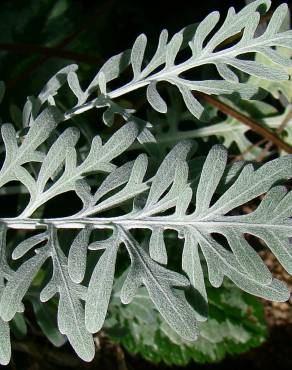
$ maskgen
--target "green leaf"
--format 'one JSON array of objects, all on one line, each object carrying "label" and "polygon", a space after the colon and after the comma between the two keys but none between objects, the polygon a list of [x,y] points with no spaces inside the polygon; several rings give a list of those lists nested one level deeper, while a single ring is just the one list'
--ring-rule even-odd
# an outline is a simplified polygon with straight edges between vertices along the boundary
[{"label": "green leaf", "polygon": [[107,334],[111,339],[125,347],[129,352],[141,355],[147,360],[155,363],[164,362],[170,365],[184,366],[193,361],[201,363],[221,361],[227,354],[235,354],[244,352],[263,343],[267,334],[265,319],[262,305],[254,298],[244,293],[231,284],[226,283],[219,289],[208,287],[209,305],[209,321],[199,324],[201,334],[196,342],[185,341],[181,338],[161,319],[149,298],[145,288],[139,288],[138,294],[130,304],[126,306],[120,304],[118,298],[120,291],[120,281],[124,280],[124,275],[117,280],[114,289],[114,298],[109,308],[110,314],[105,323],[105,329]]},{"label": "green leaf", "polygon": [[19,339],[24,339],[24,338],[27,334],[27,325],[23,314],[19,313],[16,313],[16,314],[11,322],[11,330],[14,336]]},{"label": "green leaf", "polygon": [[46,304],[42,303],[37,299],[31,299],[32,304],[38,325],[39,325],[43,333],[54,346],[59,347],[65,344],[67,340],[65,336],[61,334],[58,329],[55,314],[55,309],[48,303]]},{"label": "green leaf", "polygon": [[[292,272],[291,235],[291,191],[280,185],[292,177],[292,157],[287,155],[256,166],[242,162],[227,165],[227,150],[219,145],[213,147],[204,161],[200,158],[191,158],[194,152],[187,132],[181,132],[179,139],[174,128],[169,129],[170,142],[175,136],[176,145],[156,146],[151,123],[134,116],[134,109],[122,108],[113,100],[147,86],[147,96],[152,106],[160,112],[170,112],[171,124],[177,120],[176,105],[169,109],[155,88],[160,81],[171,83],[178,90],[191,114],[199,118],[206,112],[192,92],[221,95],[234,94],[249,99],[257,89],[250,81],[242,83],[236,76],[242,73],[266,79],[288,79],[286,68],[292,65],[290,57],[281,55],[276,48],[292,48],[291,31],[280,31],[288,6],[282,5],[274,12],[266,29],[260,36],[256,34],[261,9],[271,7],[269,0],[256,0],[237,13],[232,7],[218,26],[219,14],[214,12],[198,26],[181,30],[168,40],[168,31],[162,31],[154,55],[145,61],[146,36],[139,36],[130,51],[111,58],[98,72],[87,88],[81,88],[74,64],[64,68],[51,78],[37,97],[29,97],[23,109],[23,126],[19,132],[10,124],[2,124],[1,129],[5,157],[0,172],[1,194],[8,194],[16,188],[28,193],[18,205],[16,216],[0,218],[0,326],[7,343],[1,346],[1,362],[6,363],[10,355],[8,322],[24,310],[23,302],[31,285],[38,286],[40,275],[48,276],[48,264],[51,277],[40,294],[41,301],[48,301],[58,293],[57,318],[58,328],[83,360],[92,361],[95,350],[92,332],[101,329],[108,310],[115,274],[122,270],[115,263],[126,254],[130,265],[119,296],[125,305],[139,295],[140,288],[146,290],[152,303],[138,308],[148,321],[147,308],[157,309],[167,324],[158,316],[150,322],[161,322],[158,335],[162,351],[168,352],[164,336],[176,343],[196,340],[202,331],[197,345],[202,349],[207,344],[209,358],[218,358],[223,349],[208,345],[211,340],[220,342],[225,335],[244,344],[250,335],[227,319],[221,332],[218,318],[211,317],[210,326],[202,326],[207,316],[207,293],[203,265],[206,260],[208,278],[212,286],[219,287],[226,277],[247,292],[276,301],[289,299],[289,287],[272,276],[251,245],[249,235],[262,239],[288,272]],[[94,108],[105,108],[102,119],[109,127],[102,135],[112,134],[104,139],[86,130],[86,141],[78,140],[79,134],[76,128],[58,125],[78,114]],[[64,217],[49,217],[39,213],[52,199],[73,191],[82,201],[82,209]],[[220,136],[247,148],[249,140],[238,136],[246,133],[237,122],[233,123],[239,130],[231,134],[222,134],[228,125],[228,120],[219,126],[205,128],[191,137]],[[59,90],[66,82],[77,99],[77,105],[65,112],[60,111]],[[212,75],[209,80],[199,80],[198,68],[214,65],[222,79]],[[121,86],[114,79],[119,77],[122,70],[131,63],[135,78]],[[130,149],[137,149],[136,138],[152,155],[149,161],[146,154],[126,153]],[[22,230],[20,245],[6,238],[6,231]],[[263,54],[277,66],[271,66],[250,58],[255,53]],[[194,355],[174,351],[175,361],[182,363]],[[62,231],[79,230],[72,245]],[[257,199],[258,207],[245,215],[245,204]],[[265,124],[278,128],[283,127],[278,114],[276,127],[267,113]],[[118,130],[114,125],[117,113],[126,122]],[[133,319],[129,325],[137,338],[140,328]],[[151,325],[145,329],[145,340],[152,343]],[[188,44],[191,50],[185,59],[178,53]],[[87,249],[97,252],[92,260],[87,261]],[[249,105],[251,115],[263,103]],[[169,254],[168,235],[176,249]],[[196,76],[196,80],[185,79],[185,71],[190,76]],[[289,134],[290,126],[288,121],[283,135]],[[288,108],[283,116],[286,121],[291,113]],[[36,230],[36,234],[27,236],[26,230]],[[20,215],[18,211],[24,202],[28,201]],[[270,116],[276,111],[266,106]],[[57,231],[63,234],[64,246]],[[226,44],[235,36],[234,43]],[[20,258],[16,264],[11,258]],[[98,95],[89,100],[94,92]],[[213,120],[218,119],[212,111]],[[124,250],[117,256],[121,246]]]}]

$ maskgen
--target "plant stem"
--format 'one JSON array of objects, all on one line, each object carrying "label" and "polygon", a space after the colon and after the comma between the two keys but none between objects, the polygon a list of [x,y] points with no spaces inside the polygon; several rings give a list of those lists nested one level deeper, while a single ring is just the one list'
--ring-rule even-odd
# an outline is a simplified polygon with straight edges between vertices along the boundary
[{"label": "plant stem", "polygon": [[[292,118],[292,106],[290,105],[289,111],[288,113],[282,122],[280,126],[276,129],[277,134],[281,134],[289,122]],[[262,161],[268,153],[272,146],[272,142],[271,141],[267,143],[264,148],[260,155],[258,156],[257,161]]]},{"label": "plant stem", "polygon": [[270,130],[262,126],[257,122],[253,119],[237,111],[231,107],[215,98],[206,94],[202,93],[195,93],[200,97],[213,106],[217,108],[222,112],[230,116],[234,117],[234,118],[250,127],[252,130],[271,142],[286,152],[290,154],[292,153],[292,146],[285,142],[274,133]]},{"label": "plant stem", "polygon": [[5,43],[0,43],[0,50],[19,53],[35,53],[40,54],[46,57],[56,57],[64,59],[74,60],[82,62],[89,64],[97,65],[101,64],[101,58],[96,56],[92,56],[85,54],[72,51],[65,50],[59,47],[48,47],[39,45],[14,43],[13,44]]},{"label": "plant stem", "polygon": [[[65,229],[83,229],[86,225],[90,225],[96,229],[113,229],[118,225],[123,227],[126,229],[145,229],[163,225],[170,228],[190,227],[207,228],[214,228],[228,225],[245,227],[252,226],[253,228],[260,227],[258,228],[267,227],[267,224],[258,224],[246,222],[242,222],[228,221],[228,217],[223,217],[219,220],[201,220],[189,218],[184,220],[180,219],[154,216],[156,217],[148,217],[137,219],[118,217],[105,218],[101,217],[83,218],[75,218],[71,217],[65,218],[43,219],[15,218],[4,218],[0,219],[0,222],[5,224],[9,228],[13,229],[34,230],[42,230],[47,229],[48,225],[52,225],[56,228]],[[291,229],[291,225],[281,224],[269,224],[269,228],[275,228],[279,231],[286,231]]]},{"label": "plant stem", "polygon": [[[56,47],[57,49],[61,49],[70,44],[74,40],[82,33],[92,26],[96,22],[97,18],[110,9],[111,9],[115,1],[116,0],[108,0],[103,3],[91,16],[84,21],[78,29],[74,31],[63,39]],[[6,88],[10,89],[18,85],[20,81],[24,80],[34,73],[33,72],[55,55],[46,55],[39,58],[25,69],[23,72],[11,80],[6,82]]]}]

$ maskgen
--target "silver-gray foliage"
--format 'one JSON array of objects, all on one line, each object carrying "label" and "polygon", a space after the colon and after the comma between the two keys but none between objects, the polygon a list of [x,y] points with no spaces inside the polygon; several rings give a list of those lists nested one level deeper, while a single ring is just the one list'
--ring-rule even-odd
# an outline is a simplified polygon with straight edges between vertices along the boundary
[{"label": "silver-gray foliage", "polygon": [[[290,65],[291,61],[279,56],[271,46],[292,47],[291,31],[278,32],[287,8],[283,4],[276,10],[265,32],[261,36],[253,37],[259,21],[258,8],[264,4],[268,7],[269,1],[257,0],[236,14],[232,8],[221,27],[205,41],[220,17],[217,12],[211,13],[198,27],[189,42],[193,56],[180,64],[175,64],[176,55],[184,43],[184,31],[177,33],[169,42],[166,30],[161,33],[158,49],[148,64],[144,66],[145,36],[138,37],[131,52],[111,58],[101,69],[86,91],[81,90],[76,73],[76,66],[66,67],[50,80],[37,99],[31,97],[24,107],[23,122],[27,129],[26,135],[20,139],[12,124],[1,124],[1,134],[5,149],[5,158],[0,173],[0,187],[5,188],[12,180],[21,183],[29,192],[29,202],[18,216],[0,219],[0,364],[9,363],[10,353],[9,323],[18,312],[24,311],[23,299],[39,271],[50,264],[53,274],[40,293],[40,299],[43,303],[58,294],[58,324],[60,332],[66,336],[79,356],[86,361],[92,360],[95,351],[93,337],[103,326],[111,296],[118,253],[121,247],[128,253],[131,265],[119,296],[124,304],[131,302],[140,286],[144,286],[156,308],[170,327],[186,340],[194,341],[198,336],[198,321],[207,320],[207,312],[192,306],[186,298],[185,293],[193,292],[202,303],[207,301],[202,261],[206,260],[209,282],[219,288],[225,276],[247,292],[270,300],[283,301],[289,299],[289,291],[286,285],[273,277],[259,256],[251,246],[247,235],[253,235],[263,240],[287,271],[292,273],[292,253],[288,238],[292,236],[292,193],[278,183],[292,177],[292,156],[285,156],[273,160],[256,169],[252,164],[235,164],[237,174],[229,181],[226,149],[219,145],[214,146],[207,157],[199,177],[195,182],[190,174],[195,160],[188,161],[192,146],[190,141],[181,141],[167,154],[154,173],[149,167],[147,154],[141,154],[134,160],[118,165],[116,159],[138,140],[143,143],[150,138],[149,124],[133,116],[133,112],[115,106],[112,99],[140,87],[147,86],[147,98],[154,109],[164,113],[167,108],[156,87],[157,82],[168,81],[178,87],[190,112],[199,117],[202,111],[200,103],[190,94],[193,90],[213,94],[237,92],[248,98],[254,91],[252,86],[239,83],[231,67],[262,78],[278,79],[287,77],[283,70],[260,65],[255,61],[239,59],[240,55],[252,52],[262,53],[280,65]],[[52,135],[60,122],[91,107],[107,106],[104,120],[109,123],[116,111],[128,121],[105,142],[98,136],[94,137],[87,155],[80,157],[78,150],[79,130],[72,127],[66,128],[54,142]],[[65,217],[46,219],[38,218],[38,211],[51,199],[70,191],[74,191],[83,203],[78,213]],[[223,79],[214,81],[189,81],[179,77],[181,73],[195,67],[210,63],[215,65]],[[181,273],[169,269],[165,230],[175,231],[182,247]],[[78,99],[77,107],[64,115],[56,106],[54,96],[66,81]],[[9,229],[35,230],[33,234],[12,248],[12,259],[20,261],[15,272],[10,266],[10,257],[6,234]],[[119,76],[124,64],[132,64],[133,80],[127,85],[112,91],[108,91],[108,83]],[[58,231],[77,228],[78,232],[67,254],[62,247]],[[248,214],[240,214],[237,208],[260,196],[264,196],[255,210]],[[88,271],[87,252],[101,254],[93,269],[88,285],[84,283]],[[243,29],[242,37],[234,46],[218,51],[217,46]],[[92,188],[87,177],[103,172],[104,180]],[[103,240],[94,240],[95,229],[108,231],[109,237]],[[148,229],[149,238],[140,241],[135,231]],[[86,101],[97,87],[101,95],[91,102]],[[105,211],[119,209],[119,217]],[[4,86],[0,85],[0,100],[4,92]]]},{"label": "silver-gray foliage", "polygon": [[[78,100],[75,107],[65,113],[65,117],[68,118],[92,108],[107,107],[111,114],[115,111],[111,104],[111,100],[142,87],[147,87],[146,95],[149,102],[154,109],[163,114],[167,111],[167,105],[157,89],[159,82],[167,82],[177,87],[180,92],[189,111],[199,119],[203,112],[203,106],[192,93],[197,92],[219,95],[237,93],[243,98],[251,98],[257,91],[257,87],[250,83],[241,83],[234,70],[240,71],[248,75],[268,80],[286,80],[290,77],[284,67],[291,67],[292,63],[290,59],[282,56],[274,47],[292,48],[291,30],[282,31],[281,26],[287,14],[287,4],[282,4],[276,9],[264,33],[259,36],[256,32],[260,19],[260,9],[264,8],[269,9],[272,1],[266,0],[256,0],[237,13],[231,7],[224,21],[218,29],[214,32],[215,27],[219,24],[220,14],[216,10],[208,15],[199,25],[183,29],[169,39],[167,30],[163,30],[160,35],[157,48],[153,56],[146,62],[144,56],[147,45],[147,37],[143,34],[139,36],[134,43],[132,49],[111,58],[107,61],[84,91],[81,89],[76,71],[69,71],[68,76],[69,85]],[[219,78],[210,80],[190,80],[182,77],[183,73],[210,64],[216,67]],[[117,78],[128,64],[132,66],[133,78],[125,85],[112,90],[110,86],[111,81]],[[189,47],[192,55],[184,61],[177,64],[176,60],[179,53],[184,47]],[[260,63],[256,60],[248,58],[253,53],[261,54],[273,62],[274,66]],[[231,46],[223,46],[229,39],[242,32],[242,36]],[[100,95],[96,98],[89,100],[94,91],[99,91]]]},{"label": "silver-gray foliage", "polygon": [[[291,219],[292,204],[291,195],[283,186],[271,186],[278,181],[292,176],[292,159],[290,155],[273,160],[256,170],[249,164],[244,166],[239,176],[216,201],[212,201],[217,187],[225,172],[228,152],[221,146],[214,146],[206,159],[196,190],[192,186],[188,174],[189,170],[187,156],[192,144],[187,141],[177,144],[164,159],[154,176],[147,177],[147,157],[142,154],[135,160],[116,168],[110,161],[129,146],[139,134],[138,126],[130,122],[120,129],[103,145],[98,137],[93,140],[91,150],[83,162],[77,164],[73,153],[76,141],[71,133],[66,141],[61,135],[58,140],[63,140],[59,150],[52,144],[45,157],[35,179],[21,166],[14,165],[10,173],[27,187],[32,198],[20,216],[1,220],[1,301],[0,305],[1,329],[9,344],[8,322],[23,308],[22,301],[32,281],[46,260],[50,258],[53,268],[53,274],[51,280],[40,294],[41,301],[46,301],[59,293],[58,325],[61,333],[66,335],[80,357],[89,361],[94,355],[94,347],[91,333],[99,331],[103,324],[111,295],[117,254],[120,247],[126,248],[131,260],[131,268],[122,288],[121,299],[125,304],[130,302],[141,285],[145,286],[153,303],[170,326],[185,339],[194,340],[198,337],[197,320],[206,320],[206,315],[196,311],[185,299],[184,292],[191,285],[200,296],[207,300],[201,261],[201,253],[207,262],[209,280],[213,286],[220,287],[225,275],[247,292],[272,300],[285,301],[289,296],[289,291],[284,283],[274,279],[265,265],[246,239],[245,234],[255,235],[264,240],[288,272],[292,272],[292,256],[288,238],[292,236]],[[74,215],[62,218],[46,219],[32,219],[34,211],[49,199],[73,189],[84,203],[82,209]],[[20,259],[33,249],[35,254],[24,261],[13,274],[9,268],[5,257],[6,233],[7,228],[40,229],[38,233],[26,239],[14,248],[11,258]],[[167,267],[167,254],[163,233],[168,229],[175,230],[183,241],[182,269],[185,274],[174,272]],[[72,244],[67,258],[59,244],[57,230],[68,228],[80,229]],[[102,254],[93,271],[88,287],[82,284],[86,270],[87,250],[103,250]],[[255,211],[246,215],[230,215],[230,211],[263,194],[267,194]],[[93,194],[85,178],[88,171],[92,172],[107,171],[108,175]],[[98,217],[99,213],[116,207],[129,200],[133,201],[132,210],[116,217]],[[151,231],[148,247],[139,243],[131,232],[136,229],[147,229]],[[90,237],[94,229],[107,229],[112,231],[112,236],[102,241],[92,241]],[[223,235],[228,241],[230,251],[213,237],[214,233]],[[15,149],[14,157],[19,159],[18,151],[25,151],[21,146]],[[4,165],[0,175],[7,176],[7,169]],[[190,211],[190,204],[195,204],[195,211]],[[6,148],[10,148],[9,141],[6,137]],[[85,300],[85,311],[81,302]],[[60,173],[56,176],[56,167]],[[6,362],[4,354],[2,362]]]}]

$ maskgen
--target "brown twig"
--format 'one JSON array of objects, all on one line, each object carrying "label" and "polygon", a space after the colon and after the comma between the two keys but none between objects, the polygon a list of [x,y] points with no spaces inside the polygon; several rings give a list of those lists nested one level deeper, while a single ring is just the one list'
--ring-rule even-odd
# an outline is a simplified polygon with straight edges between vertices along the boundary
[{"label": "brown twig", "polygon": [[117,345],[116,348],[116,356],[117,360],[118,370],[128,370],[127,363],[126,365],[125,355],[123,350],[121,346],[119,345]]},{"label": "brown twig", "polygon": [[233,161],[240,161],[244,159],[245,155],[251,151],[253,149],[254,149],[267,142],[267,139],[263,138],[256,143],[249,145],[241,154],[234,156]]},{"label": "brown twig", "polygon": [[286,152],[290,154],[292,153],[292,146],[285,142],[274,133],[270,130],[262,126],[253,119],[237,111],[231,107],[215,98],[204,93],[195,93],[200,97],[210,104],[218,109],[222,112],[228,115],[233,117],[239,121],[250,127],[252,130],[271,142]]},{"label": "brown twig", "polygon": [[96,56],[92,56],[78,52],[70,51],[65,50],[59,47],[47,47],[38,45],[30,44],[20,44],[16,43],[12,44],[0,43],[0,50],[3,50],[11,52],[20,53],[29,53],[29,54],[33,53],[40,54],[46,57],[58,57],[58,58],[74,60],[87,63],[88,64],[93,64],[95,65],[101,63],[101,58]]},{"label": "brown twig", "polygon": [[[291,105],[288,113],[285,117],[280,125],[276,130],[277,135],[281,134],[289,122],[292,118],[292,108]],[[273,145],[271,141],[269,141],[265,146],[261,153],[260,154],[257,159],[257,161],[262,161],[265,157]]]},{"label": "brown twig", "polygon": [[[91,16],[84,21],[78,29],[67,36],[54,48],[56,49],[62,49],[67,46],[82,33],[88,29],[96,20],[96,18],[102,14],[113,6],[115,0],[107,0],[109,1],[104,1],[103,5],[96,10]],[[30,65],[20,74],[11,80],[6,82],[6,89],[10,89],[17,85],[20,81],[24,80],[33,74],[33,72],[51,58],[56,55],[43,55]]]},{"label": "brown twig", "polygon": [[[264,138],[257,142],[249,146],[243,153],[239,155],[234,158],[234,161],[241,160],[245,157],[243,156],[253,149],[259,147],[263,144],[267,143],[261,154],[256,158],[256,161],[261,162],[266,156],[273,144],[269,141],[267,142],[267,139]],[[289,112],[286,116],[283,121],[277,129],[276,131],[278,135],[279,134],[283,131],[289,122],[292,117],[292,107],[291,105]]]},{"label": "brown twig", "polygon": [[[104,2],[103,6],[97,9],[89,19],[82,23],[79,29],[73,32],[66,37],[55,47],[49,48],[37,45],[19,44],[1,44],[0,49],[10,51],[35,52],[43,55],[30,65],[19,75],[12,80],[6,82],[6,88],[9,89],[13,88],[18,82],[26,79],[39,67],[52,57],[58,57],[67,59],[71,59],[92,64],[92,63],[96,64],[97,62],[94,57],[89,56],[86,59],[84,54],[61,50],[75,39],[83,32],[85,31],[95,22],[96,18],[113,6],[115,0],[109,0]],[[238,39],[242,33],[239,33],[224,41],[221,45],[229,44]],[[260,23],[264,22],[272,16],[273,12],[270,12],[260,18]],[[17,46],[20,50],[15,50]]]},{"label": "brown twig", "polygon": [[[57,47],[50,48],[31,44],[0,44],[0,49],[15,52],[35,52],[43,55],[43,57],[39,59],[27,69],[25,70],[23,74],[8,82],[6,86],[10,87],[14,86],[18,81],[27,77],[38,67],[52,57],[57,57],[69,59],[73,59],[91,64],[97,64],[100,62],[100,58],[87,55],[80,53],[63,50],[63,48],[78,36],[92,24],[96,17],[112,4],[114,0],[109,1],[111,2],[106,2],[103,7],[99,9],[90,19],[83,23],[79,30],[76,31],[69,35],[59,43]],[[292,153],[292,146],[285,142],[270,130],[262,126],[254,120],[247,116],[241,113],[224,103],[213,97],[203,93],[195,93],[207,102],[217,108],[222,112],[235,118],[249,127],[260,135],[264,137],[265,141],[269,141],[269,149],[273,143],[274,144],[288,153]],[[282,132],[277,130],[277,133]]]}]

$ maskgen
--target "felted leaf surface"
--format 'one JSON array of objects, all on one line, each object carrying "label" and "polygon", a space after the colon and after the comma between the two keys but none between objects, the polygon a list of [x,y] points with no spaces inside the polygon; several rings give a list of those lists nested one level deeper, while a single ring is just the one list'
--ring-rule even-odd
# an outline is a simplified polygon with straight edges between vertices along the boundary
[{"label": "felted leaf surface", "polygon": [[[288,272],[292,271],[291,239],[292,194],[284,183],[292,177],[292,156],[286,155],[258,166],[241,162],[228,165],[226,149],[220,145],[214,145],[203,163],[194,156],[191,140],[181,140],[160,158],[150,158],[144,153],[135,155],[127,162],[126,150],[140,142],[148,150],[155,141],[148,122],[135,117],[133,110],[119,107],[113,100],[141,87],[148,87],[148,98],[152,106],[160,112],[166,112],[166,104],[159,91],[159,82],[165,81],[177,87],[189,111],[198,118],[203,114],[203,107],[193,93],[197,91],[209,94],[238,94],[244,98],[250,98],[257,89],[251,84],[238,81],[236,71],[266,79],[287,79],[289,74],[281,68],[291,66],[291,60],[279,54],[275,47],[291,48],[291,31],[282,32],[280,28],[287,12],[287,6],[283,3],[274,13],[264,33],[259,36],[255,34],[262,6],[270,7],[270,0],[256,0],[237,13],[231,8],[222,24],[214,30],[220,15],[214,11],[192,32],[180,31],[169,40],[167,30],[161,33],[156,51],[147,64],[144,56],[147,40],[143,35],[137,39],[132,50],[112,58],[104,65],[86,89],[82,91],[74,65],[66,67],[53,76],[37,98],[30,97],[23,110],[23,132],[18,133],[11,124],[1,124],[4,154],[0,172],[0,186],[4,195],[12,180],[26,189],[28,202],[15,217],[0,217],[0,330],[6,341],[0,347],[0,361],[7,364],[10,355],[8,322],[23,310],[27,293],[40,273],[45,272],[50,278],[39,295],[42,303],[58,295],[57,323],[61,334],[65,335],[79,356],[86,361],[92,360],[95,350],[92,334],[101,329],[107,314],[119,256],[127,254],[130,266],[121,293],[121,301],[126,304],[132,301],[142,287],[167,324],[163,329],[179,340],[192,342],[199,337],[211,339],[224,337],[216,320],[203,330],[200,322],[206,321],[208,293],[205,284],[207,276],[213,288],[221,286],[226,277],[246,292],[275,301],[286,301],[290,294],[286,285],[273,277],[252,246],[250,235],[261,238]],[[81,152],[78,128],[58,125],[75,115],[93,108],[105,108],[103,118],[112,131],[110,138],[93,137],[89,146]],[[75,192],[82,204],[79,210],[65,217],[47,218],[38,212],[53,199],[68,192]],[[66,81],[77,98],[77,105],[65,113],[58,108],[54,96]],[[200,81],[186,79],[182,73],[208,64],[214,65],[222,79]],[[133,68],[133,80],[113,90],[110,84],[128,64]],[[179,265],[174,268],[167,243],[169,232],[176,242],[177,254],[182,256]],[[253,53],[261,53],[277,64],[271,69],[248,57]],[[6,230],[23,230],[18,245],[8,245]],[[236,325],[229,336],[248,343],[248,333]],[[178,53],[188,43],[192,56],[178,63]],[[246,215],[244,205],[256,199],[258,207]],[[113,124],[117,113],[127,122],[117,129]],[[232,45],[221,47],[231,36],[241,35]],[[77,229],[73,240],[59,234]],[[201,299],[190,303],[189,296],[193,294]],[[206,262],[208,274],[204,276],[202,261]],[[99,94],[92,100],[88,100],[97,90]],[[209,358],[217,358],[216,348]],[[225,332],[232,325],[224,322]],[[20,261],[10,264],[10,257]],[[27,234],[25,230],[32,230],[35,235]],[[1,84],[1,97],[4,90]]]}]

